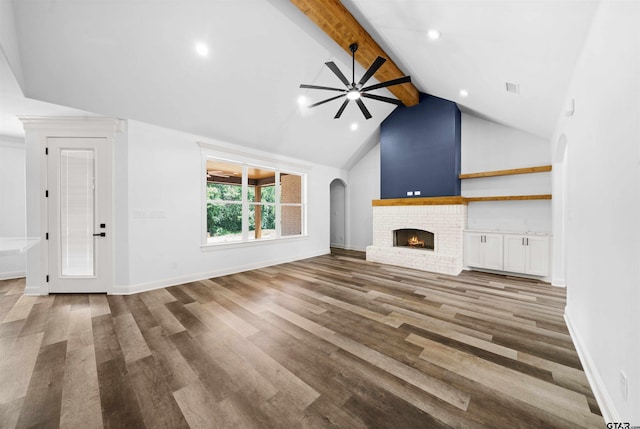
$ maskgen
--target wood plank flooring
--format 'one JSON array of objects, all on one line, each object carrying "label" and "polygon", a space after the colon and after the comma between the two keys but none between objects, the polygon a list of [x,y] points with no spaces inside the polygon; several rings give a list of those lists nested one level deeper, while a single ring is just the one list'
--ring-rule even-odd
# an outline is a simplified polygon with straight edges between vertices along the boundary
[{"label": "wood plank flooring", "polygon": [[0,281],[0,428],[54,427],[81,428],[446,428],[603,428],[604,423],[563,320],[566,291],[533,281],[473,272],[454,277],[365,262],[362,253],[336,250],[328,255],[253,271],[180,285],[130,296],[80,295],[23,296],[24,279]]}]

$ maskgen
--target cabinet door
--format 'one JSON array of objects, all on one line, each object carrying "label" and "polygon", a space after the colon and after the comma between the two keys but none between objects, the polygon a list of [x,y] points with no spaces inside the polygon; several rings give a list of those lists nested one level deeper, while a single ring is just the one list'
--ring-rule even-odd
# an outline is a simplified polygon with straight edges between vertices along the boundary
[{"label": "cabinet door", "polygon": [[482,248],[484,243],[482,243],[482,238],[483,234],[477,233],[467,233],[466,231],[465,236],[464,250],[465,262],[466,266],[478,267],[482,267]]},{"label": "cabinet door", "polygon": [[503,236],[500,234],[487,234],[483,234],[485,238],[482,244],[482,251],[483,263],[482,267],[489,269],[499,270],[503,270]]},{"label": "cabinet door", "polygon": [[526,272],[526,240],[525,236],[519,235],[504,235],[504,270],[506,271],[524,273]]},{"label": "cabinet door", "polygon": [[525,272],[528,274],[543,276],[547,276],[549,273],[549,241],[548,237],[534,236],[526,236],[527,244],[527,252]]}]

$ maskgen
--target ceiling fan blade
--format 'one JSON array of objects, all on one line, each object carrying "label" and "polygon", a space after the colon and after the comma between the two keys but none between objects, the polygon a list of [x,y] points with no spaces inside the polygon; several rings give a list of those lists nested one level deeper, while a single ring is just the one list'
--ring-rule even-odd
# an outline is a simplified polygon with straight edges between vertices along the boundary
[{"label": "ceiling fan blade", "polygon": [[338,78],[348,87],[350,87],[350,83],[346,77],[344,75],[339,69],[334,62],[326,62],[325,64],[329,67]]},{"label": "ceiling fan blade", "polygon": [[359,98],[357,99],[356,100],[356,104],[357,103],[360,109],[367,120],[371,118],[372,116],[360,98]]},{"label": "ceiling fan blade", "polygon": [[358,88],[362,87],[375,73],[386,61],[386,59],[378,56],[371,66],[369,68],[362,77],[358,83]]},{"label": "ceiling fan blade", "polygon": [[411,77],[409,76],[403,76],[403,77],[384,82],[366,87],[361,89],[361,92],[377,89],[400,84],[411,82]]},{"label": "ceiling fan blade", "polygon": [[347,98],[341,106],[338,111],[334,117],[334,119],[339,119],[342,114],[350,100]]},{"label": "ceiling fan blade", "polygon": [[343,94],[327,99],[321,101],[307,106],[308,108],[312,108],[334,100],[346,96],[346,94]]},{"label": "ceiling fan blade", "polygon": [[299,88],[312,89],[329,90],[343,92],[346,90],[344,89],[330,87],[320,86],[313,85],[301,84]]},{"label": "ceiling fan blade", "polygon": [[388,97],[385,97],[373,94],[361,93],[362,98],[363,97],[372,99],[389,103],[398,105],[402,105],[403,104],[400,100]]}]

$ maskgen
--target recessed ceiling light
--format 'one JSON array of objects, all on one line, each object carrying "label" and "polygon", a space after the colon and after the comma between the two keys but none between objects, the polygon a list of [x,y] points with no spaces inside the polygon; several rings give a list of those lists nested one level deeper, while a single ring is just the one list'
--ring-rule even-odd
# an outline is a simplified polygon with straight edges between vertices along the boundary
[{"label": "recessed ceiling light", "polygon": [[467,97],[468,95],[468,91],[464,89],[461,89],[459,92],[460,96],[463,97]]},{"label": "recessed ceiling light", "polygon": [[428,38],[432,40],[436,40],[440,38],[441,36],[441,35],[440,31],[434,29],[430,29],[427,34]]},{"label": "recessed ceiling light", "polygon": [[205,44],[200,42],[196,44],[195,49],[196,51],[200,56],[205,57],[208,55],[209,51],[208,46]]},{"label": "recessed ceiling light", "polygon": [[302,107],[306,105],[307,103],[307,97],[303,96],[305,95],[300,95],[297,99],[297,104]]},{"label": "recessed ceiling light", "polygon": [[350,130],[352,131],[356,131],[358,128],[358,123],[355,123],[355,122],[350,125]]}]

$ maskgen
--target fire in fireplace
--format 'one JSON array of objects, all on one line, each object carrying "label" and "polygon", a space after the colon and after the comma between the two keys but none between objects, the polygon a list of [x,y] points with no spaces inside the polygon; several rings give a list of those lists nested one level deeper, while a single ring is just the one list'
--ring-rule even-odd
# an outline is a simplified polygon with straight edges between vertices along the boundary
[{"label": "fire in fireplace", "polygon": [[393,231],[394,237],[393,243],[394,247],[407,247],[426,250],[434,250],[434,234],[431,232],[419,229],[398,229]]}]

